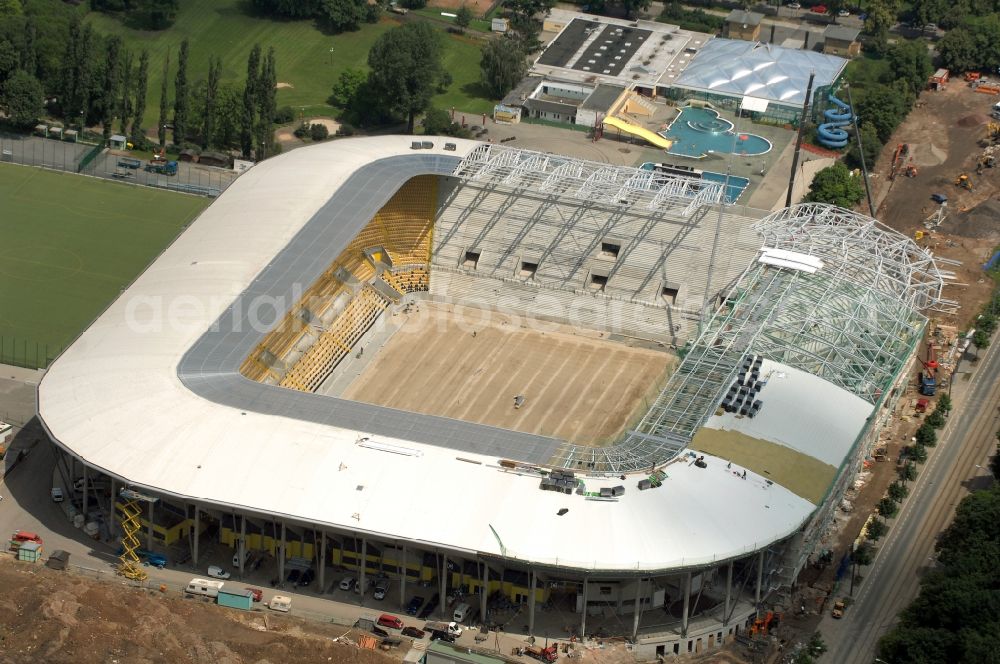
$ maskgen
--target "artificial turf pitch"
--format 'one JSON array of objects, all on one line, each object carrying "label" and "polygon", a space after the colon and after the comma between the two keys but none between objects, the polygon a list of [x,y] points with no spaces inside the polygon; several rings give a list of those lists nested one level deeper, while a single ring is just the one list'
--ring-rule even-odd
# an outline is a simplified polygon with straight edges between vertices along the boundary
[{"label": "artificial turf pitch", "polygon": [[28,167],[0,163],[0,198],[4,207],[0,219],[0,339],[0,361],[30,366],[44,365],[46,353],[52,358],[92,321],[211,200],[205,198]]}]

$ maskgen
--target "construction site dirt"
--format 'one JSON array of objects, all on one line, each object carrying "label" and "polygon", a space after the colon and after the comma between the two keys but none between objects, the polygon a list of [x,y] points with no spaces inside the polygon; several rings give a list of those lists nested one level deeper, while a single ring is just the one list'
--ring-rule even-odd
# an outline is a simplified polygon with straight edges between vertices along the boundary
[{"label": "construction site dirt", "polygon": [[[960,303],[957,315],[938,318],[962,328],[972,321],[994,285],[981,269],[1000,243],[1000,158],[996,168],[979,164],[981,158],[992,156],[994,140],[1000,139],[1000,129],[990,115],[997,96],[977,93],[966,83],[954,79],[944,90],[922,92],[918,103],[884,148],[872,173],[871,181],[879,220],[912,238],[919,236],[918,243],[932,250],[935,255],[962,262],[961,266],[952,268],[956,274],[955,284],[947,289],[945,296]],[[936,193],[947,198],[940,225],[936,225],[941,205],[931,198]],[[894,169],[893,159],[899,145],[906,145],[906,155]],[[906,176],[906,166],[915,166],[915,176]],[[966,174],[969,188],[957,183]]]},{"label": "construction site dirt", "polygon": [[226,609],[195,599],[184,599],[175,592],[162,593],[156,589],[141,589],[15,561],[6,556],[0,557],[0,583],[5,599],[0,605],[0,662],[43,661],[54,663],[94,664],[98,663],[209,662],[235,664],[254,662],[366,664],[389,664],[400,661],[405,648],[391,653],[363,649],[354,644],[360,636],[343,627],[260,611],[246,612]]}]

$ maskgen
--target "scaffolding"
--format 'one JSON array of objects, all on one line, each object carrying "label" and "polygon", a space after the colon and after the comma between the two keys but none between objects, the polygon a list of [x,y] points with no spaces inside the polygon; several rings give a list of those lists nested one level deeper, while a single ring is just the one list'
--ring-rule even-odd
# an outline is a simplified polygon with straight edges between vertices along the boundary
[{"label": "scaffolding", "polygon": [[673,175],[630,167],[609,165],[557,155],[524,150],[493,144],[480,144],[465,157],[454,171],[454,176],[471,181],[484,181],[511,187],[529,189],[611,206],[641,206],[653,211],[671,212],[688,218],[705,205],[730,204],[729,199],[723,196],[724,185],[698,178]]},{"label": "scaffolding", "polygon": [[953,312],[958,304],[941,296],[944,287],[955,275],[941,267],[955,262],[936,258],[904,236],[863,215],[825,204],[802,204],[772,214],[754,225],[764,243],[758,259],[746,269],[685,355],[683,361],[639,423],[616,444],[602,449],[564,443],[553,457],[553,465],[611,474],[654,468],[680,453],[719,405],[745,356],[752,353],[816,375],[875,405],[890,386],[911,352],[927,321],[921,311]]},{"label": "scaffolding", "polygon": [[122,550],[119,560],[118,573],[130,579],[137,581],[145,581],[148,577],[137,552],[142,547],[137,535],[142,529],[140,504],[148,504],[156,501],[156,498],[126,488],[120,491],[119,496],[125,501],[121,508]]}]

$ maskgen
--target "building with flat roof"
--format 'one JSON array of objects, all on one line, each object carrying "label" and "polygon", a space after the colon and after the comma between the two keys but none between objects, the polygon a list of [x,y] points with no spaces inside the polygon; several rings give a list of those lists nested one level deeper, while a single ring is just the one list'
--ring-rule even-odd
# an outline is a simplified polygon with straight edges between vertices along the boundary
[{"label": "building with flat roof", "polygon": [[764,15],[759,13],[741,9],[733,9],[727,17],[723,31],[723,36],[727,38],[744,40],[749,41],[758,41],[760,37],[761,25]]},{"label": "building with flat roof", "polygon": [[834,24],[827,27],[823,34],[823,53],[848,58],[856,57],[861,51],[861,44],[859,40],[860,29]]}]

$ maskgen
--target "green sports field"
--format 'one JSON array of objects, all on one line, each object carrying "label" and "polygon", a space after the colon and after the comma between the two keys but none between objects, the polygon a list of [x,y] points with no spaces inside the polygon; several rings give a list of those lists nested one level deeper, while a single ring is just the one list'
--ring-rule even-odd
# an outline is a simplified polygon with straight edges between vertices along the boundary
[{"label": "green sports field", "polygon": [[[312,21],[278,21],[254,17],[244,9],[250,4],[241,0],[181,0],[181,9],[173,26],[161,32],[150,32],[127,28],[117,18],[96,12],[87,14],[87,20],[100,33],[120,35],[128,48],[138,52],[146,48],[150,53],[148,96],[144,128],[155,129],[158,116],[163,63],[168,51],[170,55],[169,90],[172,98],[179,46],[186,37],[189,41],[188,78],[193,81],[206,78],[209,56],[221,58],[223,82],[242,86],[245,79],[247,58],[254,44],[260,44],[265,53],[270,46],[275,48],[279,86],[277,105],[301,109],[305,116],[334,114],[334,109],[326,104],[339,73],[349,68],[367,70],[367,53],[379,36],[400,24],[397,16],[387,13],[378,24],[362,24],[357,31],[331,35],[321,32]],[[468,38],[445,34],[443,24],[434,23],[441,29],[445,45],[445,61],[452,74],[453,82],[448,91],[435,99],[435,105],[446,109],[454,106],[470,112],[485,112],[492,109],[492,103],[480,97],[479,78],[479,44]]]},{"label": "green sports field", "polygon": [[31,366],[44,363],[46,348],[52,357],[90,323],[194,217],[210,203],[210,199],[111,182],[77,175],[52,172],[30,167],[0,164],[0,198],[3,202],[3,213],[0,217],[0,270],[3,286],[0,290],[0,361]]}]

